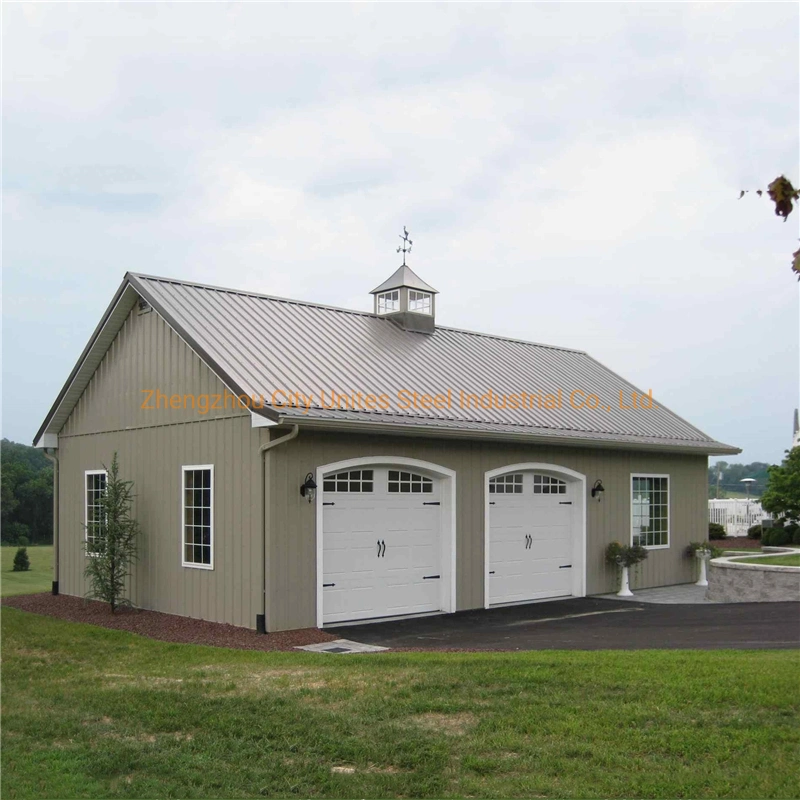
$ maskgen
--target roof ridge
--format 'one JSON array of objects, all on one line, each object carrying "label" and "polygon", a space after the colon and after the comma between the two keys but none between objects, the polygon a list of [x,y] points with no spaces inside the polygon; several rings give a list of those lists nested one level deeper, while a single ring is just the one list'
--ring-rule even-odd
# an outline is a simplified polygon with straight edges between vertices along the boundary
[{"label": "roof ridge", "polygon": [[[329,305],[317,302],[284,297],[246,290],[242,290],[185,280],[131,272],[129,274],[138,279],[168,283],[192,287],[255,298],[321,309],[389,321],[385,316],[370,312]],[[448,331],[467,335],[562,351],[589,356],[586,351],[562,346],[549,344],[455,327],[441,325],[437,325],[436,330]]]}]

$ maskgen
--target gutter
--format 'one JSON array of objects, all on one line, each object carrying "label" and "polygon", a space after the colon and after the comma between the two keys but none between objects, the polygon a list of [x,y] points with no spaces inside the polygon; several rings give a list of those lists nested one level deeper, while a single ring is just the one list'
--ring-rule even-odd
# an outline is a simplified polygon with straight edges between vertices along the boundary
[{"label": "gutter", "polygon": [[53,570],[52,595],[59,595],[59,461],[56,448],[47,448],[43,450],[44,455],[52,462],[54,467],[53,480],[53,546],[54,550],[53,561]]},{"label": "gutter", "polygon": [[576,436],[565,437],[541,434],[486,431],[471,429],[437,427],[433,425],[421,425],[384,422],[349,421],[289,416],[281,416],[280,421],[285,424],[301,423],[304,427],[353,433],[378,433],[405,436],[437,438],[452,438],[525,443],[533,446],[538,445],[600,449],[617,449],[702,455],[733,455],[741,453],[742,449],[717,442],[699,442],[695,444],[645,442],[633,440],[604,439]]},{"label": "gutter", "polygon": [[261,540],[262,546],[261,561],[263,574],[262,587],[262,613],[256,615],[256,631],[260,634],[266,634],[267,578],[267,546],[266,541],[268,497],[267,486],[266,455],[270,450],[297,437],[299,433],[299,424],[293,424],[291,431],[283,436],[267,442],[259,447],[261,466],[262,503],[262,529]]}]

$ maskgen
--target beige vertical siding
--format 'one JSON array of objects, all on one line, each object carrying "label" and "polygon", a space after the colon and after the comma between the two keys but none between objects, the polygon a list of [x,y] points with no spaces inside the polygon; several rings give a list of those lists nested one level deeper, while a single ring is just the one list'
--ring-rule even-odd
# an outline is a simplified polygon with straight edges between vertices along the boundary
[{"label": "beige vertical siding", "polygon": [[[134,570],[131,598],[139,607],[254,628],[257,614],[262,613],[262,590],[261,487],[256,435],[246,417],[66,438],[60,445],[60,590],[66,594],[82,596],[87,589],[83,574],[84,471],[109,465],[115,450],[118,454],[121,476],[134,481],[136,497],[134,513],[142,528],[138,561]],[[181,493],[182,465],[214,464],[214,570],[202,570],[181,566]]]},{"label": "beige vertical siding", "polygon": [[[142,314],[134,307],[60,432],[62,436],[131,429],[225,417],[247,415],[247,410],[234,406],[234,398],[217,378],[155,311]],[[180,408],[166,408],[167,399],[160,400],[160,408],[142,408],[143,404],[155,407],[156,390],[166,396],[179,398]],[[204,414],[198,403],[212,405],[216,402],[220,407]]]},{"label": "beige vertical siding", "polygon": [[[84,472],[110,464],[114,451],[118,453],[121,476],[134,482],[137,496],[134,511],[143,531],[132,582],[131,599],[139,607],[254,628],[257,614],[263,613],[262,514],[262,484],[258,445],[264,433],[252,429],[248,412],[230,407],[203,415],[190,408],[142,410],[142,388],[160,389],[164,394],[223,396],[226,388],[155,312],[140,314],[134,308],[59,436],[60,482],[60,592],[73,595],[85,595],[83,540],[84,536]],[[214,464],[214,570],[201,570],[182,566],[181,489],[182,465]]]},{"label": "beige vertical siding", "polygon": [[268,482],[270,497],[268,521],[269,552],[268,603],[268,629],[275,630],[312,626],[316,615],[315,508],[298,495],[305,474],[321,465],[356,457],[396,455],[428,461],[457,471],[457,609],[482,608],[484,596],[484,477],[485,471],[520,462],[546,462],[566,467],[587,475],[587,490],[599,477],[607,489],[601,501],[587,499],[587,593],[596,594],[615,590],[616,573],[604,561],[604,549],[612,540],[631,541],[631,472],[670,475],[670,548],[651,551],[649,559],[634,572],[634,588],[689,582],[693,579],[693,562],[683,555],[688,542],[705,539],[707,528],[706,492],[707,458],[703,456],[551,447],[533,447],[510,444],[301,432],[297,439],[270,452]]}]

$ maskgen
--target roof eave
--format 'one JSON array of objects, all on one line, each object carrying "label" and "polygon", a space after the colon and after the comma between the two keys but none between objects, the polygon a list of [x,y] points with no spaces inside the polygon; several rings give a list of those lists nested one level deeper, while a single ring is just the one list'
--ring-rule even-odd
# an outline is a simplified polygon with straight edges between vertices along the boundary
[{"label": "roof eave", "polygon": [[279,424],[298,424],[303,428],[347,432],[379,433],[404,436],[536,443],[536,444],[597,449],[615,449],[705,455],[733,455],[743,452],[739,448],[718,442],[707,442],[683,443],[679,441],[659,443],[645,441],[612,439],[599,439],[579,436],[554,436],[543,433],[497,431],[460,428],[446,428],[429,425],[397,424],[386,422],[377,422],[318,419],[305,416],[281,415]]}]

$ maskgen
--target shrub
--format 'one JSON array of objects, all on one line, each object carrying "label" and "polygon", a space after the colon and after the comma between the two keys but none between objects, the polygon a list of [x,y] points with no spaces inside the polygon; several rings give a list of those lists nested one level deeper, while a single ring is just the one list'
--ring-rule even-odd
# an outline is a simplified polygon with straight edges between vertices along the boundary
[{"label": "shrub", "polygon": [[87,597],[108,603],[113,614],[121,606],[130,606],[131,602],[124,595],[131,571],[131,566],[137,557],[138,522],[132,518],[133,492],[133,482],[120,479],[117,455],[115,451],[110,467],[107,471],[106,487],[99,499],[101,522],[92,523],[93,543],[90,547],[88,536],[84,545],[87,558],[85,573],[89,586]]},{"label": "shrub", "polygon": [[30,560],[25,547],[19,547],[14,557],[12,571],[16,572],[23,571],[30,571]]},{"label": "shrub", "polygon": [[760,523],[752,526],[748,529],[747,534],[748,538],[759,540],[762,538],[762,527]]},{"label": "shrub", "polygon": [[789,530],[789,526],[777,525],[771,528],[764,529],[761,541],[763,546],[784,546],[792,543],[793,533]]},{"label": "shrub", "polygon": [[709,525],[709,540],[718,540],[726,538],[727,535],[725,529],[721,524],[710,522]]},{"label": "shrub", "polygon": [[24,535],[20,535],[17,540],[17,543],[20,548],[26,548],[30,543],[28,537]]}]

